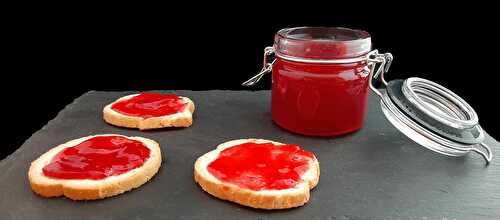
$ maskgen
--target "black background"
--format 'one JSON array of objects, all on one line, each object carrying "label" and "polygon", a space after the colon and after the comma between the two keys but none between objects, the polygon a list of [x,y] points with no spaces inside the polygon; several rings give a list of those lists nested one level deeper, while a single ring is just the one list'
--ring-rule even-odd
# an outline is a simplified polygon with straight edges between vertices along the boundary
[{"label": "black background", "polygon": [[[34,132],[39,129],[75,98],[90,90],[118,90],[183,89],[194,90],[227,89],[235,90],[246,89],[239,84],[260,70],[264,46],[272,46],[274,34],[281,28],[299,26],[338,26],[362,29],[371,33],[374,47],[383,52],[390,52],[396,57],[387,79],[416,76],[432,80],[448,87],[469,102],[479,115],[482,126],[496,139],[500,138],[496,103],[500,94],[495,77],[498,73],[497,36],[494,32],[498,25],[498,16],[491,11],[495,7],[472,5],[438,7],[407,4],[392,8],[375,8],[370,5],[342,6],[333,4],[328,6],[314,8],[298,7],[289,9],[278,6],[267,6],[252,8],[240,5],[237,10],[220,8],[201,10],[180,9],[173,7],[126,10],[118,9],[79,11],[73,8],[53,11],[24,10],[7,17],[2,33],[6,39],[5,43],[2,88],[3,97],[4,125],[8,130],[0,153],[1,159],[16,149]],[[270,89],[270,79],[268,75],[252,90]]]}]

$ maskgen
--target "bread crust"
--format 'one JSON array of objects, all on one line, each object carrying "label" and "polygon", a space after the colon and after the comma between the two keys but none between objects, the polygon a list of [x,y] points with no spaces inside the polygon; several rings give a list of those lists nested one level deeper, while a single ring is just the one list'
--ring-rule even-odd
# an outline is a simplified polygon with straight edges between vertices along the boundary
[{"label": "bread crust", "polygon": [[140,94],[133,94],[126,96],[122,97],[111,103],[105,106],[103,110],[103,118],[107,123],[118,126],[122,127],[133,128],[137,128],[141,130],[145,130],[161,128],[168,127],[187,127],[191,126],[193,122],[192,115],[195,109],[194,102],[190,99],[186,97],[181,97],[187,104],[187,105],[183,112],[180,112],[175,114],[158,117],[143,118],[141,117],[125,115],[114,110],[110,107],[115,103],[124,100],[129,99]]},{"label": "bread crust", "polygon": [[221,151],[229,147],[248,142],[281,144],[283,143],[260,139],[241,139],[231,141],[221,144],[215,149],[198,158],[194,166],[194,180],[200,185],[203,190],[216,197],[221,199],[231,201],[243,205],[255,208],[266,209],[284,209],[302,206],[310,199],[310,190],[314,188],[319,182],[320,169],[318,160],[314,157],[309,164],[309,169],[302,177],[302,182],[298,183],[295,187],[289,189],[279,190],[264,190],[256,191],[239,187],[233,184],[221,181],[209,173],[206,166],[216,159]]},{"label": "bread crust", "polygon": [[[74,200],[90,200],[101,199],[117,195],[138,187],[142,185],[152,178],[157,172],[161,165],[161,151],[158,143],[152,140],[140,137],[130,137],[114,134],[103,134],[84,137],[67,142],[51,149],[32,162],[28,172],[28,177],[32,190],[36,193],[44,197],[52,197],[65,196]],[[141,141],[144,145],[150,149],[150,156],[142,166],[116,176],[112,176],[101,180],[79,179],[60,179],[50,178],[44,175],[42,170],[45,165],[49,164],[54,156],[66,148],[74,146],[90,138],[98,136],[108,136],[110,135],[122,136],[134,140]]]}]

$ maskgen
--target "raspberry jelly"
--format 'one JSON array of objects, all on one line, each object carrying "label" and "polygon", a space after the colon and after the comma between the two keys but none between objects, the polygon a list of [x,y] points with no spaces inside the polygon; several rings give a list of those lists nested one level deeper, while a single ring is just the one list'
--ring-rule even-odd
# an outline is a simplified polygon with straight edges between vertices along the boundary
[{"label": "raspberry jelly", "polygon": [[260,190],[278,190],[292,188],[300,181],[301,177],[309,168],[309,162],[315,158],[313,154],[300,148],[298,145],[276,145],[272,143],[258,143],[249,142],[230,147],[220,152],[218,158],[209,164],[207,168],[211,174],[220,180],[234,184],[240,187],[257,191]]},{"label": "raspberry jelly", "polygon": [[187,104],[181,97],[174,94],[146,93],[142,93],[124,100],[118,101],[111,106],[112,109],[122,114],[132,116],[140,117],[144,118],[157,117],[169,115],[181,112],[184,110]]},{"label": "raspberry jelly", "polygon": [[142,166],[146,162],[150,155],[150,149],[141,142],[136,140],[131,139],[121,136],[112,135],[108,136],[96,136],[86,140],[74,146],[66,148],[54,156],[50,163],[45,166],[42,170],[44,175],[51,178],[62,179],[86,179],[99,180],[111,176],[119,175]]},{"label": "raspberry jelly", "polygon": [[367,63],[365,58],[371,49],[371,39],[369,34],[363,31],[343,28],[311,27],[281,29],[275,36],[274,50],[276,58],[272,67],[272,117],[277,124],[290,131],[306,135],[319,136],[334,136],[356,131],[362,127],[365,117],[369,81]]}]

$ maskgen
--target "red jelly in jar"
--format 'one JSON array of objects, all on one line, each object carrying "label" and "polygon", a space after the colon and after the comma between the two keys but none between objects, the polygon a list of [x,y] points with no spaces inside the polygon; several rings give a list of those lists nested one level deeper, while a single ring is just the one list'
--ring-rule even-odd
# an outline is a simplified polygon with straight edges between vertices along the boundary
[{"label": "red jelly in jar", "polygon": [[272,117],[277,124],[290,131],[306,135],[319,136],[335,136],[355,131],[361,128],[365,119],[369,77],[365,56],[371,51],[371,39],[369,34],[364,31],[342,28],[316,27],[300,27],[280,30],[276,35],[274,45],[275,59],[272,69]]}]

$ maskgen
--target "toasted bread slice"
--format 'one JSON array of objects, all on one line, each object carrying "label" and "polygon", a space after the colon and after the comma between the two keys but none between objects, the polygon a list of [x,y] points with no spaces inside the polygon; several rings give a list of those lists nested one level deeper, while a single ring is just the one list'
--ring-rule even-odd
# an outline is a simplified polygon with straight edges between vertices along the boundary
[{"label": "toasted bread slice", "polygon": [[279,190],[262,190],[256,191],[240,187],[231,183],[221,181],[210,173],[207,168],[209,164],[218,158],[220,152],[225,149],[233,146],[249,142],[262,143],[273,143],[277,145],[282,145],[281,143],[260,139],[241,139],[227,142],[219,145],[216,149],[209,152],[198,158],[194,166],[194,179],[206,192],[218,198],[231,201],[243,205],[255,208],[268,209],[283,209],[301,206],[305,204],[309,199],[310,195],[310,190],[318,184],[320,172],[319,167],[319,162],[315,157],[309,161],[309,169],[301,176],[301,180],[295,187]]},{"label": "toasted bread slice", "polygon": [[[44,197],[52,197],[65,196],[74,200],[89,200],[100,199],[120,194],[142,185],[152,178],[156,174],[160,167],[161,163],[161,151],[158,143],[152,140],[140,137],[127,137],[122,135],[110,134],[103,134],[84,137],[67,142],[51,149],[32,162],[28,172],[28,176],[32,190],[36,193]],[[58,153],[67,148],[77,145],[82,142],[93,137],[100,136],[108,136],[111,135],[122,136],[129,139],[136,140],[141,142],[150,149],[150,153],[149,157],[142,166],[131,170],[119,175],[114,176],[110,176],[104,179],[99,180],[83,179],[61,179],[51,178],[44,175],[42,170]]]},{"label": "toasted bread slice", "polygon": [[155,129],[159,128],[170,127],[187,127],[191,126],[193,122],[192,115],[195,109],[194,102],[190,99],[186,97],[180,97],[188,104],[184,110],[184,111],[169,115],[157,117],[153,117],[145,118],[135,116],[131,116],[123,114],[112,109],[111,106],[115,103],[124,100],[129,99],[140,94],[132,94],[120,98],[104,107],[103,112],[103,117],[106,122],[110,124],[122,127],[133,128],[137,128],[141,130]]}]

